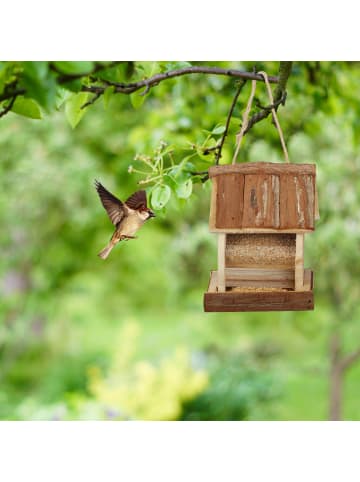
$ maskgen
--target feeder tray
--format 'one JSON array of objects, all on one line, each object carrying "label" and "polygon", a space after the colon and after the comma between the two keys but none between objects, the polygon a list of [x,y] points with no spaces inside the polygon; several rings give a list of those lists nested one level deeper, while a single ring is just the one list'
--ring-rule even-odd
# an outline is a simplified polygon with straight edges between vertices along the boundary
[{"label": "feeder tray", "polygon": [[314,309],[313,290],[313,271],[304,268],[304,234],[314,231],[314,224],[318,214],[315,180],[316,176],[315,165],[309,164],[287,164],[256,162],[250,163],[211,167],[208,172],[212,182],[212,190],[209,225],[210,232],[217,233],[218,239],[218,270],[211,272],[208,290],[204,296],[204,311],[267,311],[310,310]]}]

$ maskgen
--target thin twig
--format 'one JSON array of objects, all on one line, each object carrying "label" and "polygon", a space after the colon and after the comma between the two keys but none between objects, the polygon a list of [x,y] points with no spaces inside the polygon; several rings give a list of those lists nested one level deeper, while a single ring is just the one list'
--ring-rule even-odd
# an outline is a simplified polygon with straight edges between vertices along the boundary
[{"label": "thin twig", "polygon": [[83,109],[90,105],[94,104],[103,94],[103,92],[98,92],[88,101],[81,106],[81,109]]},{"label": "thin twig", "polygon": [[247,80],[243,79],[241,80],[239,84],[238,88],[232,102],[227,118],[224,132],[217,149],[216,154],[215,161],[215,165],[218,165],[220,160],[222,151],[223,145],[227,136],[230,123],[231,119],[236,103],[241,92]]},{"label": "thin twig", "polygon": [[12,108],[17,97],[16,95],[14,96],[13,96],[8,105],[1,111],[0,112],[0,118],[7,114]]},{"label": "thin twig", "polygon": [[[280,62],[279,70],[278,83],[277,87],[274,93],[274,105],[283,97],[286,90],[286,85],[292,69],[292,62],[287,61],[285,62]],[[244,133],[244,135],[257,123],[266,118],[271,112],[271,110],[262,110],[252,116],[249,120],[248,125]]]},{"label": "thin twig", "polygon": [[340,366],[341,370],[345,370],[351,366],[353,364],[359,359],[360,359],[360,348],[359,348],[352,353],[344,357],[340,362]]}]

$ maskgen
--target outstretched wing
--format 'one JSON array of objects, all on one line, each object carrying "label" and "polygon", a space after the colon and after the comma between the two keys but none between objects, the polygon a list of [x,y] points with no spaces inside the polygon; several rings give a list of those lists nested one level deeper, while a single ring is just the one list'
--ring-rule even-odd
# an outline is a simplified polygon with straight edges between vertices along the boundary
[{"label": "outstretched wing", "polygon": [[112,223],[116,225],[122,220],[125,215],[125,209],[124,205],[117,197],[112,194],[99,182],[95,179],[95,187],[97,191],[101,201]]},{"label": "outstretched wing", "polygon": [[147,208],[147,204],[146,193],[144,190],[140,190],[131,195],[126,201],[125,204],[130,208],[136,210],[141,209],[145,209]]}]

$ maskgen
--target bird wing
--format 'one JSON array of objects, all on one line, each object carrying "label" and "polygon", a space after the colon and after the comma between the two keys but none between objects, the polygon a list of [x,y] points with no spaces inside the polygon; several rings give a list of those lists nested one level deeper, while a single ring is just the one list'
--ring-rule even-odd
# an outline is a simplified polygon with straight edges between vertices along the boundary
[{"label": "bird wing", "polygon": [[126,213],[126,208],[122,202],[115,196],[111,193],[99,182],[95,179],[95,187],[97,191],[101,201],[112,223],[116,225],[123,219]]},{"label": "bird wing", "polygon": [[144,190],[140,190],[131,195],[125,202],[126,205],[130,208],[136,210],[141,209],[145,209],[147,208],[147,204],[146,193]]}]

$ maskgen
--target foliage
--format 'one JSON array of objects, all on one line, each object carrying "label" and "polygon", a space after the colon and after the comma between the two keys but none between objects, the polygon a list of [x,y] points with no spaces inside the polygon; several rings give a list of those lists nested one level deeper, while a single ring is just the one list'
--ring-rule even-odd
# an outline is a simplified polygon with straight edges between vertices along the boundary
[{"label": "foliage", "polygon": [[[0,66],[0,93],[12,88],[27,88],[28,95],[18,95],[10,111],[0,119],[0,173],[3,185],[0,195],[1,245],[0,270],[0,419],[118,419],[128,418],[195,419],[273,419],[316,420],[326,418],[328,371],[328,337],[336,323],[341,326],[345,354],[356,348],[359,337],[359,195],[359,93],[357,88],[360,65],[346,62],[295,63],[287,88],[287,103],[278,110],[292,162],[316,162],[321,218],[314,233],[306,237],[307,264],[315,269],[315,312],[293,313],[203,314],[202,297],[208,283],[209,271],[216,266],[215,237],[208,232],[210,185],[193,172],[204,172],[214,161],[213,152],[203,153],[218,143],[235,90],[234,80],[224,77],[186,76],[160,83],[143,96],[115,94],[111,85],[97,101],[83,109],[76,97],[89,80],[87,75],[59,84],[59,76],[89,73],[97,64],[3,62]],[[158,210],[158,216],[141,229],[138,240],[120,244],[105,263],[95,256],[110,237],[112,228],[92,186],[95,177],[123,200],[142,184]],[[282,161],[282,154],[277,134],[269,119],[257,124],[244,138],[238,161]],[[163,63],[122,63],[96,72],[106,82],[130,82],[176,66]],[[240,95],[223,149],[221,163],[230,162],[236,134],[249,91],[247,84]],[[358,397],[359,367],[354,366],[346,381],[345,419],[359,419]],[[254,62],[217,62],[218,67],[252,70]],[[134,320],[141,336],[132,344],[126,340],[129,320]],[[257,62],[255,67],[276,75],[278,62]],[[257,93],[260,104],[267,104],[264,87],[259,82]],[[68,124],[67,111],[74,125],[80,110],[84,112],[75,129]],[[1,101],[0,111],[9,104],[9,99]],[[143,393],[139,400],[132,398],[133,393]],[[132,347],[132,357],[124,352]]]}]

